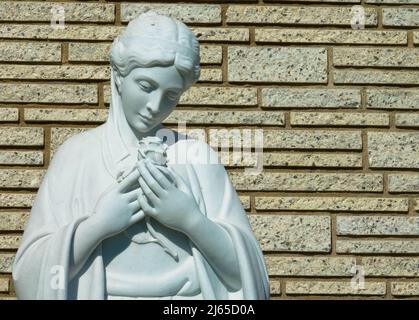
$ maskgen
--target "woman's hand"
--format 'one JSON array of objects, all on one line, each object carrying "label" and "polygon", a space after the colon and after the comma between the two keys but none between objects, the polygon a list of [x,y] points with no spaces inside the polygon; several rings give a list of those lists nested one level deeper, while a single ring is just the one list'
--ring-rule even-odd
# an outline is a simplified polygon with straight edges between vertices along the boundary
[{"label": "woman's hand", "polygon": [[141,191],[138,184],[138,180],[140,174],[136,167],[132,172],[121,181],[112,185],[106,190],[102,194],[98,200],[94,210],[94,214],[89,218],[94,220],[94,225],[99,228],[105,239],[122,231],[141,220],[144,217],[144,213],[137,199]]},{"label": "woman's hand", "polygon": [[[138,200],[142,209],[146,215],[154,218],[163,224],[170,228],[186,233],[203,217],[195,200],[191,192],[185,193],[176,186],[181,184],[185,189],[190,191],[190,189],[178,174],[174,170],[170,170],[162,167],[158,167],[147,160],[139,162],[138,167],[141,175],[139,179],[140,185],[144,193],[139,196]],[[170,176],[176,184],[169,180],[166,175]]]}]

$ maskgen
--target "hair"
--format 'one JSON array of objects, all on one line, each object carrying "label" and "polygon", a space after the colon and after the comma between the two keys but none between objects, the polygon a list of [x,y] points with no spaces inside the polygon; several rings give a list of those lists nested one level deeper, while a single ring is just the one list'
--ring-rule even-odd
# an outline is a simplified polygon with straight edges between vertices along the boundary
[{"label": "hair", "polygon": [[120,76],[125,77],[135,68],[139,67],[170,66],[174,65],[182,77],[185,90],[198,81],[200,74],[200,66],[199,43],[196,37],[186,25],[179,21],[159,14],[150,10],[140,15],[129,23],[123,33],[114,40],[110,54],[110,61],[112,68]]}]

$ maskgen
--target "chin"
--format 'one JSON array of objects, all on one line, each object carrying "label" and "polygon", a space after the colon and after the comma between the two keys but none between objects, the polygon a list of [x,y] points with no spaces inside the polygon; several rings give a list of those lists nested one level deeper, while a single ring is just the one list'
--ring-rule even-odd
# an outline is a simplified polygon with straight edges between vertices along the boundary
[{"label": "chin", "polygon": [[151,124],[147,125],[141,122],[142,123],[135,123],[130,125],[131,127],[135,132],[146,133],[153,129],[153,128],[157,126],[157,124]]}]

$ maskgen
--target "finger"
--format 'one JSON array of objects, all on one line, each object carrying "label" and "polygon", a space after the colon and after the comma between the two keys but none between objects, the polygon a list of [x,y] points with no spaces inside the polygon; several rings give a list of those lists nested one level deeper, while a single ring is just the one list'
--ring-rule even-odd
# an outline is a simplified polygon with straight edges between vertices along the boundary
[{"label": "finger", "polygon": [[155,195],[159,196],[163,195],[166,191],[160,185],[156,180],[151,174],[149,170],[144,163],[145,162],[141,162],[139,165],[141,176],[147,184],[149,188],[153,191]]},{"label": "finger", "polygon": [[146,165],[150,173],[163,189],[167,189],[171,186],[171,182],[167,179],[167,177],[160,172],[156,167],[155,165],[147,161],[146,160]]},{"label": "finger", "polygon": [[155,166],[155,168],[161,172],[166,178],[169,182],[171,186],[174,185],[176,185],[176,180],[172,173],[169,170],[172,168],[165,166]]},{"label": "finger", "polygon": [[159,200],[158,198],[150,188],[145,181],[142,176],[141,176],[139,180],[143,193],[147,199],[148,200],[150,201],[153,206],[155,206]]},{"label": "finger", "polygon": [[136,212],[141,209],[141,205],[138,200],[138,197],[136,200],[131,202],[128,204],[130,212],[132,213]]},{"label": "finger", "polygon": [[135,186],[136,183],[140,175],[139,171],[135,168],[132,172],[119,183],[119,191],[123,192],[123,193],[131,191],[133,186]]},{"label": "finger", "polygon": [[145,216],[145,214],[143,210],[139,210],[139,211],[132,215],[132,216],[129,221],[130,226],[131,225],[136,223],[143,219]]},{"label": "finger", "polygon": [[185,183],[183,179],[176,171],[171,168],[167,168],[170,170],[168,170],[176,183],[177,187],[181,186],[181,185],[187,188],[188,188],[187,184]]},{"label": "finger", "polygon": [[138,199],[139,200],[137,200],[140,205],[141,208],[144,212],[145,213],[152,216],[154,213],[154,209],[149,205],[147,200],[144,194],[139,194]]},{"label": "finger", "polygon": [[167,167],[167,172],[173,180],[173,181],[177,182],[175,181],[177,180],[174,173],[174,169],[170,168],[172,167]]},{"label": "finger", "polygon": [[139,189],[135,189],[129,192],[124,194],[123,196],[125,196],[129,202],[132,202],[137,200],[138,196],[138,193],[142,190],[138,188]]},{"label": "finger", "polygon": [[170,186],[174,186],[173,185],[177,186],[177,182],[175,177],[171,171],[172,170],[170,167],[156,166],[154,167],[156,168],[166,176],[167,180],[169,180]]}]

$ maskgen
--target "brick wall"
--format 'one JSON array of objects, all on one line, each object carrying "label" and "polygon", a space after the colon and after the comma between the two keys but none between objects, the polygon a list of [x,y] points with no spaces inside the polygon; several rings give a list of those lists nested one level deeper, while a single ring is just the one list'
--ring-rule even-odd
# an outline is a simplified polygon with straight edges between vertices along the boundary
[{"label": "brick wall", "polygon": [[[68,1],[60,3],[65,11],[65,29],[54,30],[50,25],[52,1],[0,1],[0,300],[15,296],[10,274],[12,262],[38,187],[56,148],[71,135],[96,126],[106,120],[110,94],[108,52],[112,40],[134,16],[149,8],[182,20],[189,25],[201,41],[202,75],[200,81],[183,96],[179,105],[164,124],[176,129],[178,119],[185,120],[188,132],[204,128],[207,140],[221,128],[263,129],[264,155],[264,172],[255,176],[244,174],[244,169],[254,162],[225,163],[265,254],[271,280],[271,294],[278,299],[322,298],[375,299],[417,299],[419,295],[419,33],[419,0],[297,0],[185,1],[181,4],[167,1],[142,2],[136,1]],[[365,30],[351,28],[354,4],[365,8]],[[365,289],[355,289],[350,286],[354,266],[361,266],[365,273]]]}]

